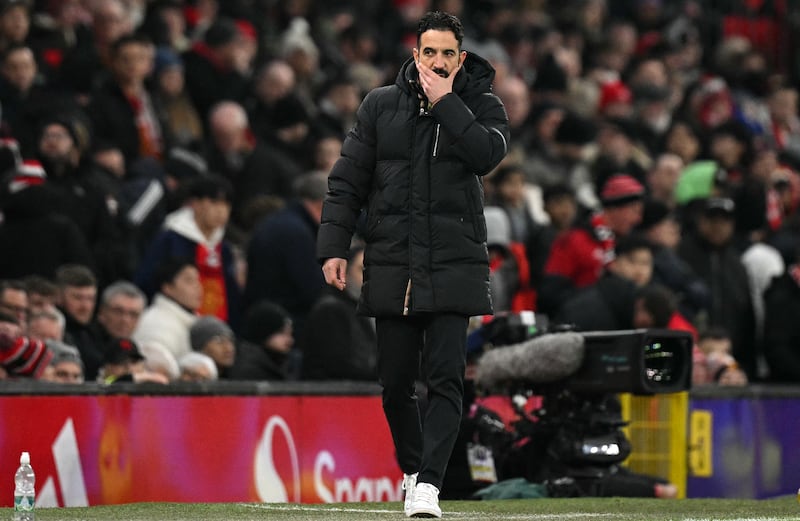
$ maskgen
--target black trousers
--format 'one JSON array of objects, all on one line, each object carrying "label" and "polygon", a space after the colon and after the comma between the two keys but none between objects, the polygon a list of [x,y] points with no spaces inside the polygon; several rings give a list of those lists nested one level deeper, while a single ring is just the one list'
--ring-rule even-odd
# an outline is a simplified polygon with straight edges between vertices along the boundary
[{"label": "black trousers", "polygon": [[[382,395],[384,412],[394,441],[398,463],[403,472],[409,474],[419,472],[418,481],[431,484],[441,489],[446,468],[458,434],[462,410],[463,385],[468,317],[455,314],[434,313],[421,315],[378,318],[376,324],[378,355],[378,376],[383,389]],[[428,394],[424,420],[421,421],[415,387],[417,379],[427,383]]]}]

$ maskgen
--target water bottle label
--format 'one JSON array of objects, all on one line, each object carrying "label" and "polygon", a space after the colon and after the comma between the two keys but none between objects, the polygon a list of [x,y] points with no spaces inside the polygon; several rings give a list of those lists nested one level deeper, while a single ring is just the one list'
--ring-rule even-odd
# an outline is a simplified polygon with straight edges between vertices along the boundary
[{"label": "water bottle label", "polygon": [[26,495],[15,495],[14,500],[14,510],[22,512],[30,512],[34,510],[34,501],[33,497]]}]

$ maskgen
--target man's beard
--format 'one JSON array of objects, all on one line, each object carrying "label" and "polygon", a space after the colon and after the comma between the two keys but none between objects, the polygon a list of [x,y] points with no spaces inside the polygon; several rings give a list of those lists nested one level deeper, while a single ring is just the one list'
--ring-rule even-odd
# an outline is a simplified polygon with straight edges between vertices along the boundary
[{"label": "man's beard", "polygon": [[58,177],[68,172],[73,168],[70,159],[65,156],[51,156],[41,155],[39,158],[43,168],[48,176]]}]

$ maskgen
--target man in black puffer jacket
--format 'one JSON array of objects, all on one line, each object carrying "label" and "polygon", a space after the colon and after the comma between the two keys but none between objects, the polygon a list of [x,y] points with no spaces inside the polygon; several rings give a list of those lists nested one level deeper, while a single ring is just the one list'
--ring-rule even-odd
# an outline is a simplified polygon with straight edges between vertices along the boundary
[{"label": "man in black puffer jacket", "polygon": [[[341,290],[345,287],[346,256],[361,209],[366,208],[364,281],[358,311],[376,317],[379,380],[383,387],[383,404],[404,478],[406,492],[405,513],[409,516],[441,516],[437,496],[459,427],[465,365],[466,330],[469,316],[492,313],[481,178],[500,162],[507,152],[508,122],[501,101],[490,92],[495,70],[483,59],[460,49],[464,31],[457,17],[435,11],[422,17],[417,32],[417,49],[401,69],[394,85],[377,88],[368,94],[358,110],[356,123],[342,146],[342,155],[331,171],[318,237],[317,253],[327,282]],[[422,375],[428,386],[428,404],[424,421],[420,422],[414,387],[423,359]]]}]

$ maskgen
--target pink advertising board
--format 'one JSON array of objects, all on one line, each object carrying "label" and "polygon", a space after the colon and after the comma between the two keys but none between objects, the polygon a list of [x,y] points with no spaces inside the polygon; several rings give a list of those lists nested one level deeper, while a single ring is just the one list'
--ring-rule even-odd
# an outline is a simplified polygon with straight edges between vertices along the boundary
[{"label": "pink advertising board", "polygon": [[0,414],[5,420],[0,427],[0,484],[5,477],[9,494],[0,495],[0,506],[12,506],[13,475],[22,451],[30,452],[37,479],[37,504],[41,506],[79,506],[152,501],[189,502],[284,502],[313,503],[355,501],[399,501],[402,475],[396,463],[390,435],[384,419],[379,396],[145,396],[115,395],[107,396],[0,396]]}]

